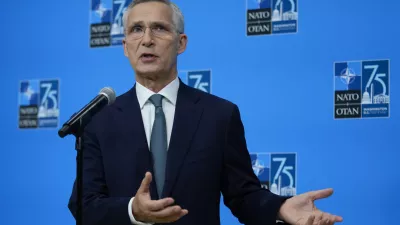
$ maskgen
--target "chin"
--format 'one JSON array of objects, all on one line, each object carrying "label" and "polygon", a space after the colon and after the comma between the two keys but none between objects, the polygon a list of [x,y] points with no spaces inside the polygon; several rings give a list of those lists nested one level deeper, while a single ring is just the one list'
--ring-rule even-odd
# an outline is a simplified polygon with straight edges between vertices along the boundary
[{"label": "chin", "polygon": [[141,67],[136,69],[136,73],[138,73],[142,75],[151,76],[155,75],[160,73],[162,71],[158,68],[152,67],[145,67],[147,68]]}]

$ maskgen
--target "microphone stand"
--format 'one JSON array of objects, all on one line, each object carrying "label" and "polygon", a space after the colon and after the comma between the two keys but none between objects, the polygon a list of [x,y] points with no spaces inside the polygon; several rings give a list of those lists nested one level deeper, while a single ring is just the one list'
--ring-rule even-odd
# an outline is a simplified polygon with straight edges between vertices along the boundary
[{"label": "microphone stand", "polygon": [[58,131],[58,135],[62,138],[70,134],[74,135],[76,139],[75,144],[75,148],[77,152],[76,163],[76,182],[75,180],[77,195],[77,202],[76,225],[83,225],[83,167],[84,139],[83,135],[85,127],[90,121],[93,116],[104,107],[114,102],[116,97],[115,96],[115,91],[111,88],[107,87],[102,89],[97,97],[96,97],[79,111],[73,114],[67,122],[63,124],[62,128]]},{"label": "microphone stand", "polygon": [[75,148],[77,152],[76,166],[77,192],[77,201],[78,207],[77,212],[76,225],[83,225],[83,172],[83,149],[84,151],[83,142],[83,133],[82,118],[80,118],[79,123],[79,125],[75,132],[73,132],[74,136],[76,137]]},{"label": "microphone stand", "polygon": [[84,144],[83,132],[86,125],[88,121],[88,117],[82,116],[76,123],[71,126],[63,126],[59,131],[60,138],[70,134],[74,135],[76,139],[75,142],[75,150],[77,151],[76,164],[76,177],[77,199],[76,225],[83,225],[83,157],[84,147],[83,142]]}]

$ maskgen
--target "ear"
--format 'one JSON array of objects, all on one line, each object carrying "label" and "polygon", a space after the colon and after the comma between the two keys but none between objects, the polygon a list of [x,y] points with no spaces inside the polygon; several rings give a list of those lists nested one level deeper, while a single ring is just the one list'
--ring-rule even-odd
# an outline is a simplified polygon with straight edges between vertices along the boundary
[{"label": "ear", "polygon": [[128,53],[126,43],[125,37],[122,41],[124,51],[124,55],[127,57],[128,57]]},{"label": "ear", "polygon": [[180,34],[179,37],[178,46],[177,51],[178,49],[178,54],[179,54],[183,53],[186,49],[188,41],[187,35],[185,34]]}]

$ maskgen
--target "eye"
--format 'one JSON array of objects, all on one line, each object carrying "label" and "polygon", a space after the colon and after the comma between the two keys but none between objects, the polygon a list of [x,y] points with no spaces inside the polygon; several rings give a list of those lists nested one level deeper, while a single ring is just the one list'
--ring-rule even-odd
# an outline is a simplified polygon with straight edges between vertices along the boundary
[{"label": "eye", "polygon": [[132,27],[131,32],[137,33],[138,32],[142,32],[142,30],[143,30],[141,26],[137,25],[136,25]]},{"label": "eye", "polygon": [[166,30],[164,26],[160,25],[155,25],[153,29],[157,31],[165,31]]}]

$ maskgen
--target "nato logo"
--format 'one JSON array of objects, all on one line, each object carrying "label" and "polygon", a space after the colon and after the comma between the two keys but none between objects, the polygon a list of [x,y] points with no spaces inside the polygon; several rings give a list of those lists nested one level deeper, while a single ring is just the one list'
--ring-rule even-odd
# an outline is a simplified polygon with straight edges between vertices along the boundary
[{"label": "nato logo", "polygon": [[186,77],[187,82],[188,86],[195,88],[208,93],[211,93],[211,70],[197,70],[195,71],[181,71],[179,72],[181,77]]},{"label": "nato logo", "polygon": [[365,61],[336,62],[334,65],[334,83],[335,87],[334,96],[334,119],[357,118],[389,118],[390,91],[389,82],[389,60],[368,60]]},{"label": "nato logo", "polygon": [[126,10],[128,6],[132,1],[133,0],[113,0],[113,14],[111,30],[111,34],[112,44],[113,46],[118,45],[122,45],[122,41],[124,37],[123,16],[123,15]]},{"label": "nato logo", "polygon": [[297,181],[296,170],[297,172],[297,162],[296,153],[250,153],[253,171],[260,181],[263,188],[269,189],[272,193],[283,196],[292,196],[296,195]]},{"label": "nato logo", "polygon": [[91,0],[90,19],[91,36],[90,37],[90,47],[95,47],[116,46],[121,45],[124,35],[123,18],[123,14],[132,0]]},{"label": "nato logo", "polygon": [[19,97],[19,128],[54,128],[58,127],[59,121],[59,80],[55,79],[53,80],[28,80],[20,82]]},{"label": "nato logo", "polygon": [[266,153],[251,153],[250,156],[252,164],[252,167],[255,174],[261,182],[261,186],[266,189],[270,189],[270,154]]},{"label": "nato logo", "polygon": [[271,161],[271,178],[270,180],[271,184],[270,191],[276,194],[283,196],[292,196],[296,195],[297,181],[296,170],[297,172],[297,165],[296,153],[274,153],[270,155]]},{"label": "nato logo", "polygon": [[298,0],[246,0],[247,7],[247,36],[261,35],[282,34],[297,33],[298,27]]}]

